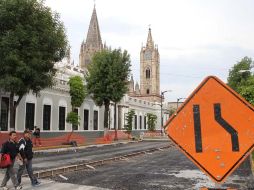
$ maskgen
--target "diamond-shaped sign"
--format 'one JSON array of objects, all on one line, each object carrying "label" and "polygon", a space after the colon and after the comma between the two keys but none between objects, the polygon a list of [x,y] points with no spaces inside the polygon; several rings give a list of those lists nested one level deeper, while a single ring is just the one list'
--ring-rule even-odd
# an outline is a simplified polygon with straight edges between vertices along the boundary
[{"label": "diamond-shaped sign", "polygon": [[224,181],[226,177],[230,175],[248,155],[254,147],[254,107],[252,106],[235,92],[216,77],[210,76],[205,79],[189,97],[184,103],[170,119],[166,125],[166,131],[169,137],[185,154],[189,158],[205,173],[212,178],[212,180],[219,183]]}]

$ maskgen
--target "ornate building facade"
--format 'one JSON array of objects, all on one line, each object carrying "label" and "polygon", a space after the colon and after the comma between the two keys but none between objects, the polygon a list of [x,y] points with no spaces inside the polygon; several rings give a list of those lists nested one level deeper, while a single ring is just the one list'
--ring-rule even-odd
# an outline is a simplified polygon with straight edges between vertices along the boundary
[{"label": "ornate building facade", "polygon": [[[71,49],[63,61],[54,65],[57,70],[55,78],[55,84],[52,88],[47,88],[41,91],[39,96],[29,93],[23,97],[16,110],[15,119],[15,130],[21,132],[27,128],[33,129],[34,125],[40,127],[42,136],[46,138],[51,137],[60,136],[72,131],[72,125],[66,122],[67,113],[71,111],[71,98],[69,94],[69,88],[68,81],[70,77],[77,75],[83,77],[87,66],[91,61],[92,56],[95,52],[100,51],[104,48],[101,42],[101,36],[95,7],[94,7],[87,35],[86,41],[81,44],[79,65],[76,66],[71,59]],[[116,125],[119,130],[123,130],[125,123],[125,114],[131,109],[135,110],[133,126],[133,133],[138,135],[141,132],[147,130],[147,113],[152,113],[157,115],[157,119],[156,129],[161,130],[161,106],[153,103],[159,101],[159,94],[160,90],[159,79],[159,54],[157,46],[154,46],[151,33],[151,29],[149,29],[146,47],[141,48],[140,56],[141,78],[141,85],[135,84],[135,91],[134,88],[134,81],[132,77],[130,81],[129,93],[125,95],[117,105],[116,117],[117,117]],[[93,100],[88,96],[84,100],[82,104],[76,111],[80,117],[80,124],[75,130],[78,134],[83,136],[87,139],[97,138],[104,135],[104,107],[100,107],[96,106]],[[0,131],[6,133],[11,130],[9,126],[10,113],[9,104],[9,93],[0,90]],[[110,108],[109,121],[109,129],[114,129],[114,107],[112,103]],[[163,115],[164,124],[168,117],[165,113]]]}]

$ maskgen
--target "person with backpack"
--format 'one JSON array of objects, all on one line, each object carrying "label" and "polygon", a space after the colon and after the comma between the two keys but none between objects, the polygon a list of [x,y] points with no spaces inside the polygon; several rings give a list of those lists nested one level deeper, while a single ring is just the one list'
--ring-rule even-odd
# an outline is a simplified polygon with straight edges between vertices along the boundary
[{"label": "person with backpack", "polygon": [[23,160],[23,164],[19,165],[17,176],[18,183],[21,184],[21,178],[23,173],[26,167],[26,169],[28,174],[31,182],[32,186],[36,186],[40,184],[37,179],[35,175],[33,174],[32,163],[33,156],[33,152],[32,147],[33,149],[33,144],[31,140],[31,131],[29,130],[25,130],[23,134],[23,138],[20,139],[18,145],[20,154]]},{"label": "person with backpack", "polygon": [[6,186],[10,178],[15,188],[15,190],[19,190],[22,189],[22,186],[20,185],[19,184],[15,174],[14,168],[13,168],[16,157],[22,160],[22,159],[20,156],[18,148],[16,141],[17,139],[17,135],[15,131],[11,131],[9,134],[9,140],[5,142],[2,146],[1,152],[0,155],[0,160],[1,160],[3,155],[6,154],[7,154],[10,156],[11,162],[6,168],[5,176],[4,177],[2,183],[0,187],[4,190],[7,190],[8,188]]}]

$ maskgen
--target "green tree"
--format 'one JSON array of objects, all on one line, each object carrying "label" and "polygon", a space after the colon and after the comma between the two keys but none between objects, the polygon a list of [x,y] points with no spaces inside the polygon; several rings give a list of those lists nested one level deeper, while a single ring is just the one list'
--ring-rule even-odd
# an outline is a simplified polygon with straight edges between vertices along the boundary
[{"label": "green tree", "polygon": [[157,116],[156,115],[151,113],[147,113],[147,118],[148,130],[151,131],[155,131],[155,126],[157,122]]},{"label": "green tree", "polygon": [[249,102],[253,105],[254,105],[254,76],[252,75],[246,80],[247,81],[243,83],[245,84],[243,84],[238,88],[239,94],[243,97]]},{"label": "green tree", "polygon": [[88,94],[91,94],[91,96],[97,105],[100,106],[105,105],[104,118],[104,124],[105,132],[108,127],[108,118],[109,106],[111,101],[116,102],[120,101],[121,99],[128,90],[128,80],[130,72],[130,57],[126,50],[122,52],[121,49],[117,49],[113,50],[105,50],[96,53],[93,57],[92,62],[88,67],[88,71],[85,77],[86,78]]},{"label": "green tree", "polygon": [[80,118],[76,112],[72,111],[68,113],[67,116],[66,121],[71,124],[72,124],[72,130],[74,130],[74,127],[77,131],[77,127],[80,123]]},{"label": "green tree", "polygon": [[74,76],[69,79],[68,83],[70,87],[69,94],[70,92],[71,99],[72,111],[68,113],[66,121],[69,123],[73,124],[72,125],[73,131],[79,124],[80,118],[76,112],[74,112],[74,109],[80,107],[84,100],[86,96],[86,92],[83,80],[82,79],[80,76]]},{"label": "green tree", "polygon": [[169,111],[169,117],[170,117],[176,112],[176,108],[171,108]]},{"label": "green tree", "polygon": [[70,87],[70,91],[69,91],[71,98],[72,111],[75,108],[80,107],[82,104],[86,96],[86,92],[83,80],[82,79],[80,76],[73,76],[72,78],[71,76],[68,82],[68,83]]},{"label": "green tree", "polygon": [[[23,96],[30,91],[35,94],[37,94],[43,89],[53,85],[53,77],[55,73],[54,63],[60,61],[65,55],[67,45],[67,41],[65,31],[63,24],[60,20],[58,14],[54,13],[39,0],[1,0],[0,3],[0,80],[0,89],[10,93],[10,127],[14,128],[14,122],[15,110]],[[14,98],[16,95],[18,98],[14,105]]]},{"label": "green tree", "polygon": [[133,126],[133,118],[135,114],[135,112],[132,108],[128,113],[125,114],[125,120],[126,124],[125,124],[124,128],[126,131],[126,133],[131,134]]},{"label": "green tree", "polygon": [[248,101],[252,104],[254,104],[254,75],[253,75],[250,70],[254,67],[252,59],[247,57],[244,57],[241,61],[234,65],[230,71],[229,72],[228,81],[228,85],[232,88],[242,96]]}]

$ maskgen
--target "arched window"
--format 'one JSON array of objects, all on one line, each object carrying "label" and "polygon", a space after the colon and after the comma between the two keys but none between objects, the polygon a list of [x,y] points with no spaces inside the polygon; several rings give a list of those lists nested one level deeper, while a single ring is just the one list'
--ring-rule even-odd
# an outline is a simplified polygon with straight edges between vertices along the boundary
[{"label": "arched window", "polygon": [[150,68],[146,69],[146,79],[150,79],[150,69],[148,69]]},{"label": "arched window", "polygon": [[151,93],[150,92],[148,88],[147,90],[147,94]]}]

